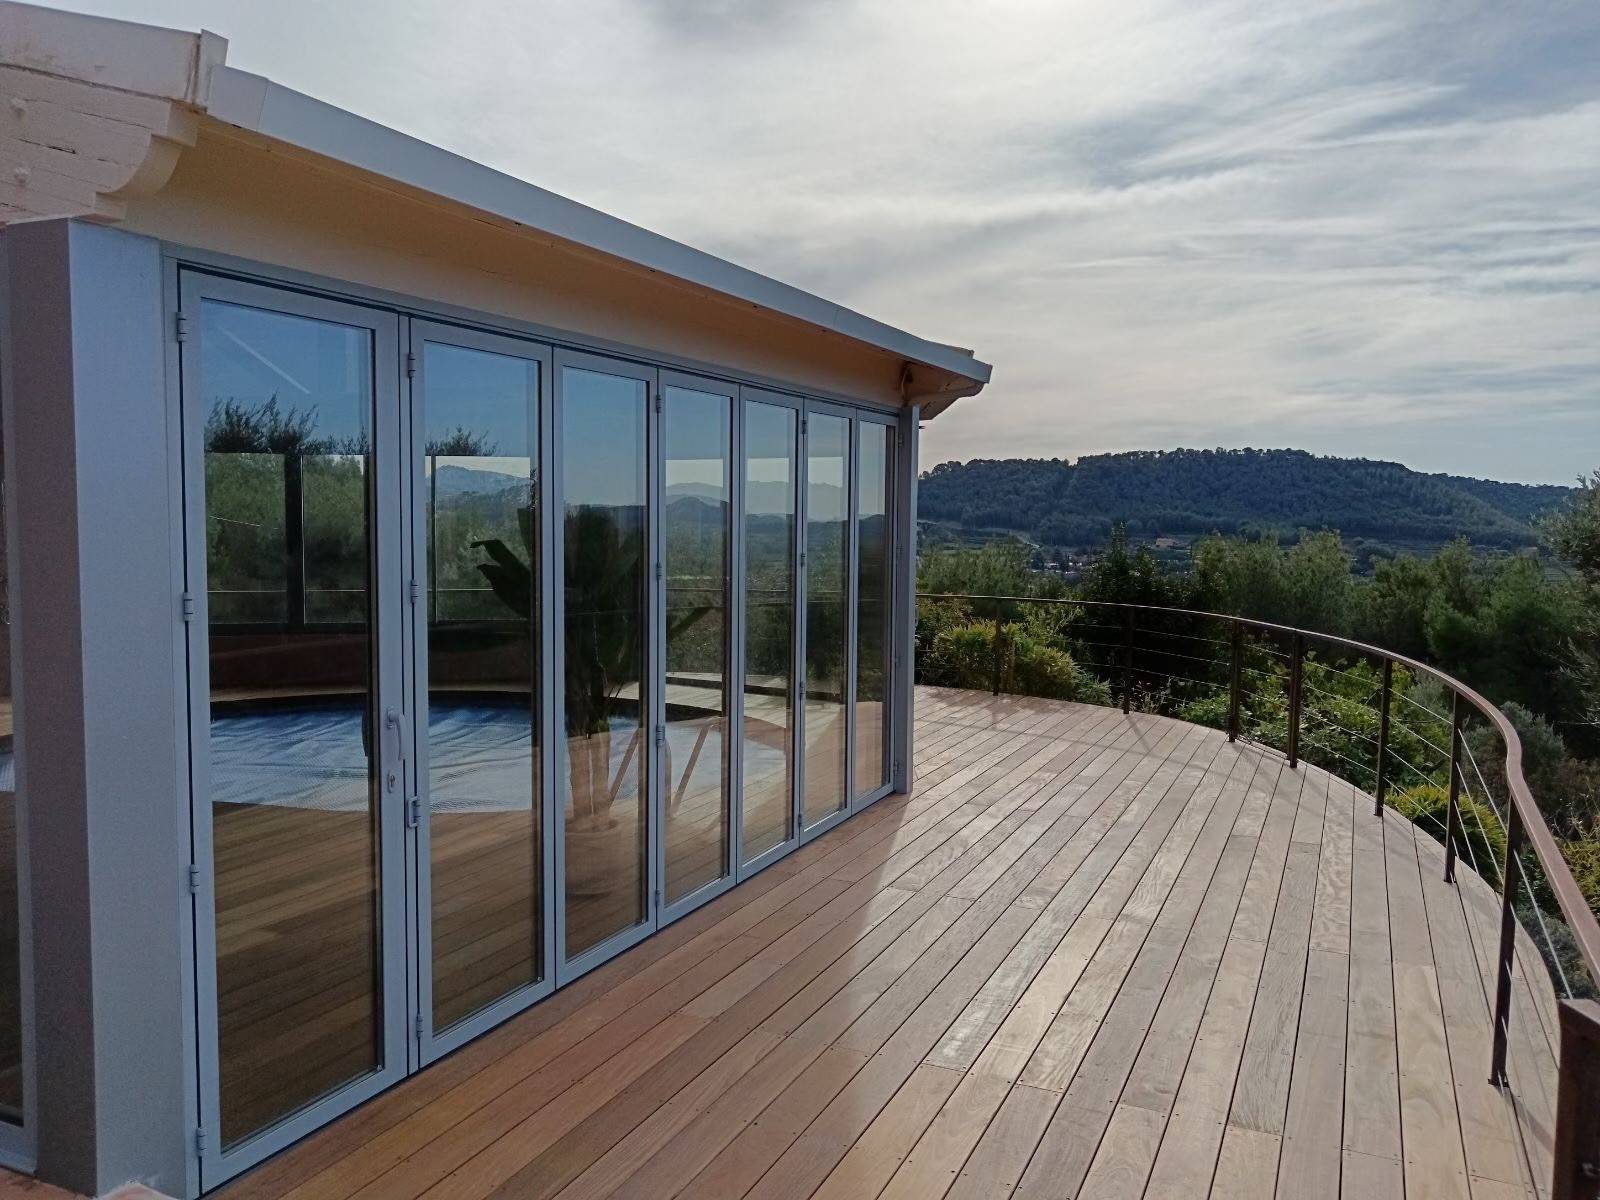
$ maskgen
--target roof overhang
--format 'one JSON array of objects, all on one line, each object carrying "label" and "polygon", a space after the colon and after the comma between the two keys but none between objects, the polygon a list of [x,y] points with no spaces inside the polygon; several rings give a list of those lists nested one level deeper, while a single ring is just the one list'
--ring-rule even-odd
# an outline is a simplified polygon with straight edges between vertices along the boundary
[{"label": "roof overhang", "polygon": [[[47,215],[75,215],[117,221],[128,197],[152,192],[166,183],[183,148],[194,144],[198,122],[210,121],[466,209],[545,238],[867,346],[902,359],[900,394],[930,416],[983,388],[992,369],[968,350],[918,337],[833,302],[591,208],[267,79],[225,65],[227,41],[215,35],[163,29],[0,0],[0,92],[10,93],[17,129],[0,131],[0,149],[24,155],[21,173],[0,183],[0,222]],[[48,128],[82,112],[93,115],[118,136],[87,154],[66,154],[48,138]]]}]

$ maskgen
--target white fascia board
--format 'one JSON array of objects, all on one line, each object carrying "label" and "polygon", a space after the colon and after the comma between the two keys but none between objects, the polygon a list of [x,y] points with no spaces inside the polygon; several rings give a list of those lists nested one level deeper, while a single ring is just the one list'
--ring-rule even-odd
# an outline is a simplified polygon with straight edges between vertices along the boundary
[{"label": "white fascia board", "polygon": [[553,193],[266,79],[231,67],[221,67],[214,79],[207,113],[215,119],[625,261],[832,332],[973,382],[979,388],[990,379],[991,366],[957,348],[920,338],[813,295]]}]

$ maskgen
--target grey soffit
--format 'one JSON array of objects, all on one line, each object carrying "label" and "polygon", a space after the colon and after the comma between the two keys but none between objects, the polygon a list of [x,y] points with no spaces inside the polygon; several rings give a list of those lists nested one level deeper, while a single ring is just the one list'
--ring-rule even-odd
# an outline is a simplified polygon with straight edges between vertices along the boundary
[{"label": "grey soffit", "polygon": [[213,119],[354,167],[550,235],[576,245],[805,323],[972,382],[974,393],[990,380],[991,366],[961,348],[926,340],[811,294],[571,200],[256,75],[224,65],[214,75],[207,111]]}]

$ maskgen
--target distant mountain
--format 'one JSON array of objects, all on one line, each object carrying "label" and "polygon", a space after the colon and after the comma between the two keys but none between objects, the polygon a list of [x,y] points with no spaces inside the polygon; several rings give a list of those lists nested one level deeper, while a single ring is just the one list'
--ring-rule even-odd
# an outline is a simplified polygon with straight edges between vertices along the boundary
[{"label": "distant mountain", "polygon": [[528,477],[491,469],[469,468],[448,463],[438,467],[435,473],[435,489],[440,498],[468,495],[485,495],[499,493],[511,488],[525,489],[529,483]]},{"label": "distant mountain", "polygon": [[1485,548],[1513,549],[1537,544],[1533,521],[1565,501],[1572,489],[1548,485],[1528,485],[1416,472],[1394,462],[1316,456],[1297,450],[1176,450],[1084,456],[1075,462],[1061,459],[980,460],[943,463],[920,477],[919,516],[964,532],[1011,531],[1048,546],[1084,547],[1100,545],[1113,523],[1123,521],[1135,536],[1186,538],[1211,532],[1240,533],[1273,530],[1289,538],[1302,529],[1336,529],[1356,543],[1409,548],[1437,546],[1460,535]]}]

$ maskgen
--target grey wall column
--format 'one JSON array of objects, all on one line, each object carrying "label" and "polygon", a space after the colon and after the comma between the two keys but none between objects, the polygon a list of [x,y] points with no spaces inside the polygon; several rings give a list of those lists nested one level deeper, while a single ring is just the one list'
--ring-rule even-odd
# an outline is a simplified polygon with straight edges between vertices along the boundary
[{"label": "grey wall column", "polygon": [[3,317],[4,394],[16,536],[15,604],[19,799],[27,808],[27,849],[31,869],[37,1088],[37,1158],[40,1177],[94,1195],[136,1178],[171,1194],[192,1191],[186,1133],[191,1127],[192,1068],[184,1017],[188,996],[187,789],[179,721],[183,700],[174,474],[176,429],[169,427],[161,251],[153,240],[77,222],[47,220],[4,230],[8,301]]},{"label": "grey wall column", "polygon": [[920,416],[920,405],[911,405],[901,416],[896,461],[896,521],[900,551],[895,574],[895,651],[899,666],[894,676],[894,734],[892,787],[895,792],[909,792],[913,777],[914,691],[914,654],[915,650],[917,553],[916,528]]}]

